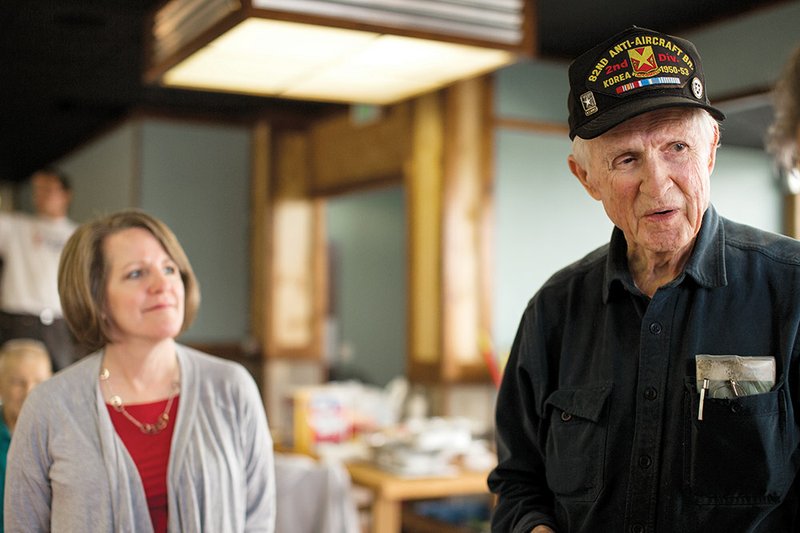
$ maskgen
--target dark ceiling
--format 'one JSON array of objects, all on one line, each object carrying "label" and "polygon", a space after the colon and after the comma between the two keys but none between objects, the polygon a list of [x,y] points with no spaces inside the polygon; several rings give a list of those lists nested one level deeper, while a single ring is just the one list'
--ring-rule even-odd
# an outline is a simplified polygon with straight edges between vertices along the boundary
[{"label": "dark ceiling", "polygon": [[[262,112],[295,114],[302,113],[314,114],[327,110],[330,105],[263,98],[175,90],[145,86],[142,81],[145,15],[163,0],[4,0],[0,18],[0,180],[20,181],[39,167],[50,164],[104,129],[113,125],[135,109],[222,116],[236,118]],[[540,56],[555,59],[571,59],[600,40],[632,24],[676,34],[699,28],[708,23],[781,2],[774,0],[673,0],[667,3],[662,0],[537,0]],[[757,109],[736,119],[765,123],[764,109]],[[757,133],[741,143],[761,141]]]}]

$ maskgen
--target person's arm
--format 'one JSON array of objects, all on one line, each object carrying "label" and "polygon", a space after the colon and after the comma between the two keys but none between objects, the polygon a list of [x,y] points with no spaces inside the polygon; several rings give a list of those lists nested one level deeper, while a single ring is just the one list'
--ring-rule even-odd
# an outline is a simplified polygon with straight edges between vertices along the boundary
[{"label": "person's arm", "polygon": [[243,425],[239,429],[243,444],[245,463],[245,474],[247,482],[245,532],[273,533],[275,528],[276,508],[275,476],[273,446],[261,397],[256,384],[244,368],[240,369],[246,376],[242,379]]},{"label": "person's arm", "polygon": [[50,531],[51,503],[51,490],[49,480],[49,467],[52,461],[48,453],[48,430],[45,413],[41,412],[35,399],[30,395],[23,406],[12,439],[7,461],[4,503],[5,529],[6,533],[30,533]]},{"label": "person's arm", "polygon": [[543,336],[537,333],[532,318],[533,310],[529,307],[523,318],[512,348],[498,396],[496,411],[496,432],[498,456],[498,464],[488,478],[490,489],[498,496],[492,519],[492,531],[498,532],[529,533],[533,530],[537,533],[555,530],[554,497],[546,481],[543,448],[544,443],[543,396],[547,393],[536,380],[536,376],[547,376]]}]

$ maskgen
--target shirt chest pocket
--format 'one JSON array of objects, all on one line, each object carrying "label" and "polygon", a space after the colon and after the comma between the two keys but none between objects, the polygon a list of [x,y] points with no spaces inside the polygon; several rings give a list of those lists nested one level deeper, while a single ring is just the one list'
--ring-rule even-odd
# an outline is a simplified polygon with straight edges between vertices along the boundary
[{"label": "shirt chest pocket", "polygon": [[785,394],[782,388],[765,393],[724,399],[705,398],[703,406],[703,420],[698,420],[699,397],[695,389],[694,380],[687,379],[686,390],[687,420],[685,439],[689,444],[685,461],[685,479],[698,504],[759,504],[779,501],[791,482],[793,469],[787,447]]},{"label": "shirt chest pocket", "polygon": [[592,501],[596,498],[603,486],[605,449],[607,432],[607,404],[611,389],[610,385],[599,386],[576,389],[562,389],[553,392],[546,402],[549,412],[549,428],[546,444],[546,475],[549,487],[559,496],[576,501]]}]

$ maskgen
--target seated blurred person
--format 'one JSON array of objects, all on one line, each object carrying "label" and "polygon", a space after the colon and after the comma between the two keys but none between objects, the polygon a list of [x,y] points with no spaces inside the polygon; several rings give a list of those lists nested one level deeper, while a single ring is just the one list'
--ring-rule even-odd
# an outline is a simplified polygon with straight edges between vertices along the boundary
[{"label": "seated blurred person", "polygon": [[35,215],[20,212],[0,213],[0,257],[3,261],[0,297],[0,342],[17,338],[32,338],[42,341],[48,349],[54,370],[60,370],[74,361],[77,356],[74,340],[63,317],[57,287],[58,264],[61,252],[67,240],[77,225],[66,216],[71,200],[71,186],[67,177],[61,172],[51,169],[37,171],[31,178],[33,200]]},{"label": "seated blurred person", "polygon": [[[49,355],[43,343],[30,339],[15,339],[6,342],[0,349],[0,399],[2,403],[0,410],[0,502],[3,498],[6,467],[6,459],[12,436],[21,407],[31,389],[51,376],[51,365]],[[0,532],[3,532],[3,509],[0,505]]]}]

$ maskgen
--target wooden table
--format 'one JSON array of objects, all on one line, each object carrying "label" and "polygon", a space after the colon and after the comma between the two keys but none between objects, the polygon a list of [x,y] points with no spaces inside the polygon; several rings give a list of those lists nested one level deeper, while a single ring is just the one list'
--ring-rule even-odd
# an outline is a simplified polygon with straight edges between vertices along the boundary
[{"label": "wooden table", "polygon": [[358,462],[346,464],[353,483],[368,488],[373,492],[374,498],[372,505],[372,533],[400,533],[402,520],[402,503],[406,501],[441,498],[450,496],[480,494],[489,494],[486,480],[489,472],[461,471],[455,475],[442,477],[410,478],[395,475],[367,462]]}]

